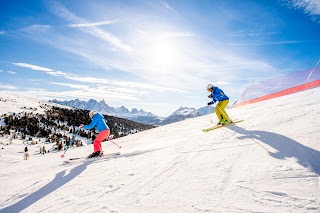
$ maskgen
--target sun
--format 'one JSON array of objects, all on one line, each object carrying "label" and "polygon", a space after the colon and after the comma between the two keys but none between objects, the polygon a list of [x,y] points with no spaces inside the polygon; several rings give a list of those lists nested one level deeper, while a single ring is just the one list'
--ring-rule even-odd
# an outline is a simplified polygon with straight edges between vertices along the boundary
[{"label": "sun", "polygon": [[180,64],[180,52],[178,46],[172,42],[165,40],[161,40],[159,41],[155,41],[147,46],[146,48],[145,55],[145,63],[147,64],[151,67],[155,69],[159,69],[163,71],[169,70],[174,68],[179,62]]}]

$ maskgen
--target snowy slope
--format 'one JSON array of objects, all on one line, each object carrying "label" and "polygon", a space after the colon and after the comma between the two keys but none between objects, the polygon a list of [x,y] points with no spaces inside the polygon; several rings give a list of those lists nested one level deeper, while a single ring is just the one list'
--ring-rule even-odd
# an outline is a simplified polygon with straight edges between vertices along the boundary
[{"label": "snowy slope", "polygon": [[1,91],[0,89],[0,115],[7,113],[31,112],[39,113],[43,114],[45,109],[49,106],[57,106],[65,108],[70,108],[72,107],[63,106],[58,104],[41,101],[34,98],[16,94],[6,91]]},{"label": "snowy slope", "polygon": [[[0,212],[153,212],[320,212],[320,130],[319,126],[320,112],[320,87],[287,96],[237,108],[226,110],[233,119],[246,119],[235,126],[230,126],[205,133],[200,130],[210,126],[218,120],[214,115],[210,115],[189,119],[118,139],[114,141],[122,146],[120,157],[108,160],[104,159],[64,165],[59,157],[61,153],[51,153],[47,155],[31,155],[30,161],[23,161],[21,141],[15,140],[13,144],[0,149]],[[92,146],[87,146],[68,151],[66,157],[84,156],[92,152]],[[120,150],[110,142],[104,142],[103,149],[108,153]]]}]

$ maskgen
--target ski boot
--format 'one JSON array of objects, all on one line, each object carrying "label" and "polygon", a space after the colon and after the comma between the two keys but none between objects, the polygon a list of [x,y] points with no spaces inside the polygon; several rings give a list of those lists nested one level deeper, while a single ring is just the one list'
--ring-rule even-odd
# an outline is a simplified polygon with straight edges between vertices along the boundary
[{"label": "ski boot", "polygon": [[224,119],[220,119],[218,123],[216,124],[219,125],[223,125],[224,121]]},{"label": "ski boot", "polygon": [[227,119],[223,121],[222,125],[228,125],[232,123],[232,121]]},{"label": "ski boot", "polygon": [[100,157],[101,156],[101,152],[99,151],[95,152],[94,152],[87,157],[88,158]]}]

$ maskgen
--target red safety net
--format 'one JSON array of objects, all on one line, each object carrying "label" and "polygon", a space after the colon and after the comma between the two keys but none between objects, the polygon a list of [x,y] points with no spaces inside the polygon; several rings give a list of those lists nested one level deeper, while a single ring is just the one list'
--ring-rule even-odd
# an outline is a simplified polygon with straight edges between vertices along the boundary
[{"label": "red safety net", "polygon": [[298,71],[286,74],[273,78],[259,82],[252,82],[235,103],[232,107],[236,107],[244,105],[258,102],[278,97],[298,92],[315,87],[320,86],[320,67],[316,68]]}]

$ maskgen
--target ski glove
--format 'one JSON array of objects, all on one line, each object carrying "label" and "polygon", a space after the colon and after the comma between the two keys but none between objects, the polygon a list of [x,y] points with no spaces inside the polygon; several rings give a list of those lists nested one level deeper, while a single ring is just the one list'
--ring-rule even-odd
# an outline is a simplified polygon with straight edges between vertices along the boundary
[{"label": "ski glove", "polygon": [[208,106],[213,104],[217,101],[210,101],[212,102],[208,102],[207,106],[208,104]]},{"label": "ski glove", "polygon": [[212,98],[213,96],[211,93],[208,97],[208,98]]}]

